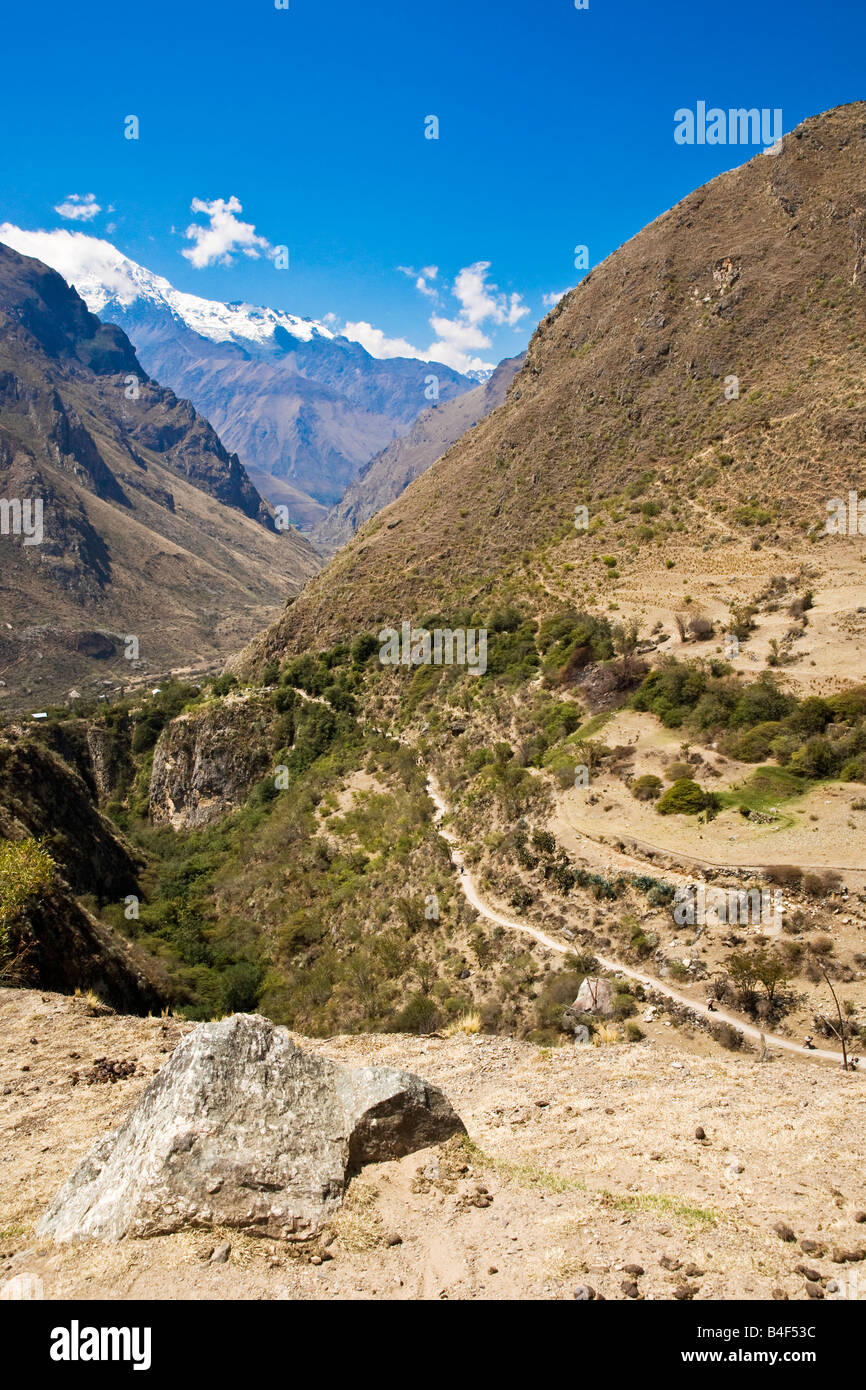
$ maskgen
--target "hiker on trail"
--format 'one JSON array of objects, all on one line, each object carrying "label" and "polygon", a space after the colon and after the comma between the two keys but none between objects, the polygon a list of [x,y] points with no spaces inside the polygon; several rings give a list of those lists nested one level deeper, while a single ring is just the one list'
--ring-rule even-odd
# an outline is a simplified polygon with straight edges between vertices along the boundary
[{"label": "hiker on trail", "polygon": [[714,1001],[711,997],[706,1000],[706,1005],[709,1012],[716,1012],[716,1006]]},{"label": "hiker on trail", "polygon": [[807,1049],[811,1050],[815,1050],[815,1045],[813,1041],[812,1035],[807,1035],[804,1039],[804,1045]]}]

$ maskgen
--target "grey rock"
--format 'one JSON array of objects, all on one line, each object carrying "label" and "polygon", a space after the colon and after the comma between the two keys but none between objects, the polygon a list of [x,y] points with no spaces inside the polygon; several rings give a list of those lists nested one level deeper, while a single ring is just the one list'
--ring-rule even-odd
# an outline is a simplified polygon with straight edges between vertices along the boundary
[{"label": "grey rock", "polygon": [[220,1264],[228,1262],[231,1251],[231,1246],[227,1241],[215,1248],[210,1257],[210,1264]]},{"label": "grey rock", "polygon": [[577,996],[571,1008],[575,1014],[585,1013],[608,1017],[614,1013],[614,988],[610,981],[603,978],[587,976],[582,982]]},{"label": "grey rock", "polygon": [[350,1068],[297,1047],[287,1031],[256,1015],[240,1015],[202,1025],[186,1036],[119,1128],[98,1140],[55,1197],[37,1230],[60,1241],[93,1238],[108,1240],[172,1232],[187,1227],[225,1227],[297,1242],[313,1238],[340,1206],[351,1172],[366,1163],[397,1158],[466,1130],[442,1093],[415,1075],[386,1067]]}]

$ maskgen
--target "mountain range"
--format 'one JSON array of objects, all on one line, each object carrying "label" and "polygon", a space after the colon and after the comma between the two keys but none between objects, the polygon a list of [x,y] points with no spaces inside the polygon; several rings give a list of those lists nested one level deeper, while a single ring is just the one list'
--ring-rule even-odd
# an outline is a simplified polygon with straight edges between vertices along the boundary
[{"label": "mountain range", "polygon": [[360,525],[393,501],[407,486],[433,463],[462,435],[504,402],[509,385],[523,362],[525,353],[500,363],[486,381],[452,400],[439,403],[422,411],[407,434],[395,440],[363,467],[357,480],[349,486],[340,502],[311,531],[312,539],[325,550],[336,549],[350,539]]},{"label": "mountain range", "polygon": [[267,308],[208,300],[176,290],[167,280],[126,257],[109,242],[80,233],[30,234],[8,224],[0,225],[0,240],[53,265],[74,285],[92,312],[124,329],[146,371],[188,400],[210,421],[228,448],[237,452],[259,490],[273,503],[288,504],[292,521],[306,528],[323,519],[368,461],[408,429],[428,400],[429,377],[436,376],[439,402],[448,402],[477,383],[441,363],[405,358],[375,359],[359,344],[337,335],[322,322]]},{"label": "mountain range", "polygon": [[272,511],[250,481],[236,454],[228,452],[209,423],[188,403],[147,376],[123,330],[101,322],[56,272],[0,243],[0,492],[3,497],[0,652],[6,702],[57,700],[74,683],[123,684],[170,666],[218,662],[319,568],[317,552],[293,529],[278,531]]}]

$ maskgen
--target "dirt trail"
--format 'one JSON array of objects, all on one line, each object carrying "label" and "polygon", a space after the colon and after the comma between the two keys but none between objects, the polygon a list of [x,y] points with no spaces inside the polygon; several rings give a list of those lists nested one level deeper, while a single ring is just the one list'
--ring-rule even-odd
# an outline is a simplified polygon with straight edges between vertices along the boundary
[{"label": "dirt trail", "polygon": [[[747,1037],[760,1042],[763,1037],[767,1045],[814,1060],[831,1061],[841,1065],[841,1053],[821,1048],[808,1049],[803,1045],[777,1035],[765,1032],[718,1007],[712,1010],[652,976],[625,965],[611,957],[604,956],[595,951],[596,958],[605,969],[620,973],[674,1000],[707,1019],[725,1022]],[[549,949],[563,955],[568,954],[572,947],[521,921],[504,915],[485,901],[475,880],[466,866],[454,832],[441,822],[450,810],[432,773],[427,773],[427,789],[436,809],[435,817],[442,835],[451,846],[453,862],[458,870],[458,881],[465,898],[479,914],[505,928],[531,937]]]}]

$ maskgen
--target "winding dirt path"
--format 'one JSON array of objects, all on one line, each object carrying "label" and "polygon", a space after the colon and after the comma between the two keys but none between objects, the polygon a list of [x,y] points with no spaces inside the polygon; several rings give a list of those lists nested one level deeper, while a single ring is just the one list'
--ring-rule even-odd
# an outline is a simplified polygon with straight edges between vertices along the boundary
[{"label": "winding dirt path", "polygon": [[[718,1007],[712,1010],[654,977],[595,952],[596,960],[607,970],[621,974],[687,1007],[695,1013],[708,1019],[726,1022],[746,1037],[760,1042],[763,1037],[767,1045],[813,1060],[831,1061],[841,1065],[841,1053],[821,1048],[808,1049],[803,1045],[777,1035],[765,1032]],[[532,938],[549,949],[565,956],[574,948],[523,922],[504,915],[485,901],[476,881],[466,865],[455,832],[443,822],[450,809],[433,774],[427,771],[427,791],[436,808],[435,817],[440,833],[451,848],[451,859],[458,871],[458,883],[466,899],[479,914],[506,929]]]}]

